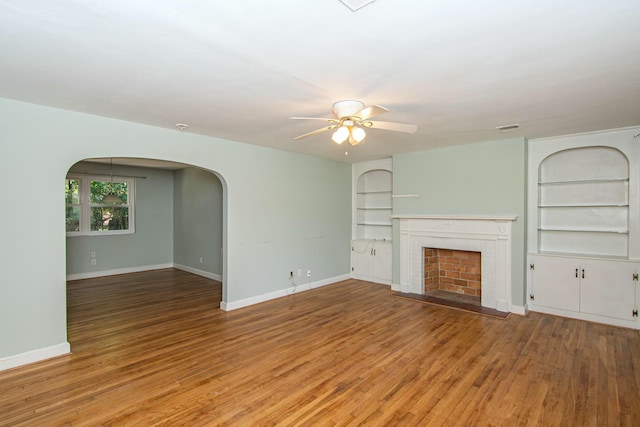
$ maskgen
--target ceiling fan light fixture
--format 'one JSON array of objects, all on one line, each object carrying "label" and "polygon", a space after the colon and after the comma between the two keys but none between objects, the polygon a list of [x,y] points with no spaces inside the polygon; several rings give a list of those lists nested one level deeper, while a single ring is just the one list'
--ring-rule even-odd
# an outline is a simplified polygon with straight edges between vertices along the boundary
[{"label": "ceiling fan light fixture", "polygon": [[366,133],[364,129],[359,127],[353,127],[351,130],[351,136],[355,141],[360,142],[366,137]]},{"label": "ceiling fan light fixture", "polygon": [[349,128],[346,126],[341,126],[333,133],[332,138],[333,141],[338,144],[342,144],[348,137],[349,139],[350,133]]},{"label": "ceiling fan light fixture", "polygon": [[331,130],[333,131],[331,138],[335,143],[340,144],[347,140],[352,145],[356,145],[365,139],[367,135],[366,129],[377,129],[409,133],[415,133],[417,129],[416,125],[393,122],[370,121],[370,119],[384,113],[390,111],[386,108],[378,105],[372,105],[364,108],[364,104],[360,101],[352,100],[344,100],[333,103],[333,108],[334,118],[320,117],[289,117],[295,119],[321,120],[329,123],[330,125],[295,137],[294,139],[297,140]]}]

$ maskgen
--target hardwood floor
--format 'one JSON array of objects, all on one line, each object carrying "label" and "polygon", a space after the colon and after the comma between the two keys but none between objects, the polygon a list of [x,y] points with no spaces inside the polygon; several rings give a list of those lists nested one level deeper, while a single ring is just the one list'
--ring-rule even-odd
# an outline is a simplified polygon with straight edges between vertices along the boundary
[{"label": "hardwood floor", "polygon": [[514,316],[502,320],[393,297],[388,287],[354,279],[231,312],[219,311],[220,284],[176,270],[159,271],[72,282],[68,285],[69,339],[74,353],[0,373],[0,426],[72,425],[136,425],[147,426],[258,425],[483,425],[632,426],[640,421],[640,335],[635,331],[534,313],[526,317]]}]

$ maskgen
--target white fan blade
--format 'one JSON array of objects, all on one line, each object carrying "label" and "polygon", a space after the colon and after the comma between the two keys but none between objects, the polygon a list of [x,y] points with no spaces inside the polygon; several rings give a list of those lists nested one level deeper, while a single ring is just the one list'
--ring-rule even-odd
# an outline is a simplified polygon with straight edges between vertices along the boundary
[{"label": "white fan blade", "polygon": [[417,126],[412,124],[407,124],[391,122],[373,121],[367,121],[372,124],[368,128],[386,130],[403,132],[408,133],[415,133],[417,130]]},{"label": "white fan blade", "polygon": [[317,120],[326,121],[330,123],[337,123],[340,121],[338,120],[333,118],[329,118],[309,117],[291,117],[288,119],[299,120]]},{"label": "white fan blade", "polygon": [[303,138],[317,134],[334,129],[337,125],[333,125],[331,126],[325,127],[300,135],[294,138],[295,140],[299,140]]},{"label": "white fan blade", "polygon": [[367,120],[369,118],[385,113],[389,111],[388,109],[377,105],[373,105],[365,108],[353,115],[363,120]]}]

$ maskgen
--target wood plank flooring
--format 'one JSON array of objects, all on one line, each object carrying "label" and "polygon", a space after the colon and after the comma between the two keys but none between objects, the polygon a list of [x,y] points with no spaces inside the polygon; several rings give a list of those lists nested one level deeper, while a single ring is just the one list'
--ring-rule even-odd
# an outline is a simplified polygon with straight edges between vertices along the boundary
[{"label": "wood plank flooring", "polygon": [[534,313],[502,320],[393,297],[387,286],[351,280],[230,312],[219,311],[220,284],[174,269],[71,282],[68,286],[69,339],[74,353],[0,373],[0,425],[5,426],[133,426],[193,426],[350,425],[509,426],[532,425],[575,426],[633,426],[640,421],[640,335],[635,331]]}]

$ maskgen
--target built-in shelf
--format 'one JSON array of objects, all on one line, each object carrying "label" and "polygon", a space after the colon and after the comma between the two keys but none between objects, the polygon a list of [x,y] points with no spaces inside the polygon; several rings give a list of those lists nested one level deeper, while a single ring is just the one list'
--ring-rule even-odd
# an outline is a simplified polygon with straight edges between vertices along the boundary
[{"label": "built-in shelf", "polygon": [[372,194],[392,194],[392,191],[390,190],[386,190],[382,191],[358,191],[357,194],[365,195]]},{"label": "built-in shelf", "polygon": [[561,232],[565,232],[588,233],[605,233],[624,234],[628,234],[628,230],[604,229],[586,228],[582,229],[574,228],[539,228],[538,231]]},{"label": "built-in shelf", "polygon": [[355,223],[357,227],[355,231],[355,239],[386,240],[391,240],[392,236],[392,224],[391,220],[392,208],[392,175],[391,171],[382,169],[373,169],[362,173],[357,179],[357,184],[355,213]]},{"label": "built-in shelf", "polygon": [[601,146],[599,147],[578,147],[568,150],[561,150],[543,159],[539,165],[538,188],[538,252],[571,253],[579,251],[595,255],[616,256],[628,254],[629,237],[629,165],[625,156],[617,149]]},{"label": "built-in shelf", "polygon": [[607,178],[603,179],[593,179],[571,180],[566,180],[552,181],[540,182],[537,184],[541,186],[550,185],[575,184],[590,184],[594,183],[617,182],[627,182],[630,180],[627,178]]},{"label": "built-in shelf", "polygon": [[[584,253],[580,252],[569,253],[565,252],[541,251],[537,253],[540,255],[551,256],[561,258],[594,258],[593,254]],[[627,257],[623,256],[605,255],[598,255],[597,257],[598,259],[613,260],[627,260]]]},{"label": "built-in shelf", "polygon": [[604,203],[602,204],[554,204],[538,205],[539,208],[589,208],[610,207],[628,207],[629,205],[628,203],[620,204],[612,204]]}]

